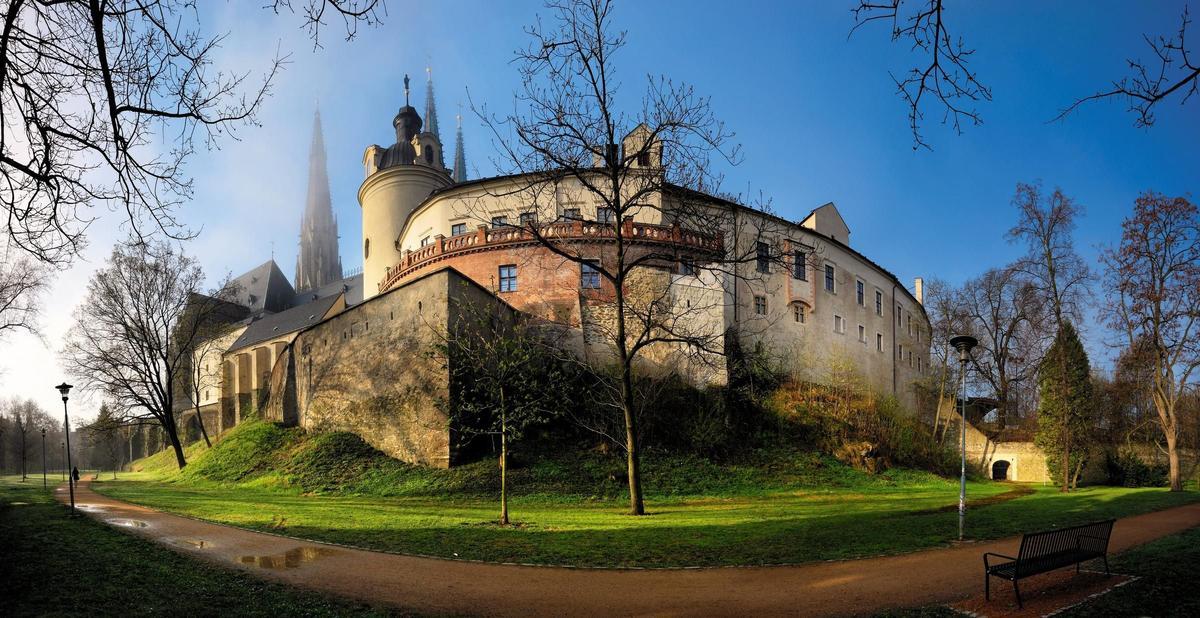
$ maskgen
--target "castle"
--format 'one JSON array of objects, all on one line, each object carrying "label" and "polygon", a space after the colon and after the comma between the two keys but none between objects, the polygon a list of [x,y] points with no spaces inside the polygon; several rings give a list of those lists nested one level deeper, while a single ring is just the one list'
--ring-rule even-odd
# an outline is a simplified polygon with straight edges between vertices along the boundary
[{"label": "castle", "polygon": [[922,304],[921,279],[910,290],[893,275],[852,247],[850,229],[833,203],[820,206],[796,222],[668,181],[663,144],[644,126],[633,127],[621,143],[596,149],[595,157],[625,157],[630,177],[641,179],[634,207],[623,211],[619,228],[612,211],[589,190],[589,173],[544,171],[467,180],[460,120],[453,168],[446,169],[430,77],[427,82],[424,119],[410,103],[407,76],[404,104],[393,119],[394,143],[366,147],[358,199],[362,212],[361,273],[343,277],[329,189],[319,114],[314,121],[307,200],[303,214],[294,286],[272,260],[235,279],[246,317],[220,337],[198,346],[194,358],[199,400],[179,402],[182,416],[198,406],[208,428],[227,429],[251,412],[308,428],[352,431],[382,451],[402,460],[434,466],[451,466],[456,458],[445,404],[451,400],[449,367],[422,351],[454,329],[468,303],[489,302],[566,329],[568,346],[591,363],[610,362],[613,285],[598,274],[613,263],[619,246],[639,262],[624,294],[646,297],[644,316],[671,317],[672,332],[689,332],[688,346],[665,337],[646,351],[652,370],[683,372],[696,383],[721,383],[727,378],[721,359],[730,344],[765,350],[781,368],[815,382],[829,379],[833,367],[850,365],[877,393],[894,395],[911,410],[917,405],[913,384],[929,371],[929,321]]}]

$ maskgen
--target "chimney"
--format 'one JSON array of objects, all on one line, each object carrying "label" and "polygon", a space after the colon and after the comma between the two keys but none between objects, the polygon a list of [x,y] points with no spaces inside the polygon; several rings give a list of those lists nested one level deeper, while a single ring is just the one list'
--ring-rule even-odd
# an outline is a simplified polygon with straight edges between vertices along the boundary
[{"label": "chimney", "polygon": [[914,295],[918,303],[923,305],[924,301],[923,296],[923,277],[918,277],[914,279]]}]

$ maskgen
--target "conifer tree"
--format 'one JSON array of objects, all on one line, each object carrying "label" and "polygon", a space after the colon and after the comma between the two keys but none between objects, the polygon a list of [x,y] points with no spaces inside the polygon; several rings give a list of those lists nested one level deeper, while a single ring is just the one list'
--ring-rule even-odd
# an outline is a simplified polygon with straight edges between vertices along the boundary
[{"label": "conifer tree", "polygon": [[1073,325],[1065,320],[1039,370],[1040,405],[1035,443],[1046,453],[1048,467],[1053,478],[1061,478],[1061,490],[1067,492],[1075,485],[1086,461],[1089,438],[1089,420],[1092,413],[1092,386],[1088,356]]}]

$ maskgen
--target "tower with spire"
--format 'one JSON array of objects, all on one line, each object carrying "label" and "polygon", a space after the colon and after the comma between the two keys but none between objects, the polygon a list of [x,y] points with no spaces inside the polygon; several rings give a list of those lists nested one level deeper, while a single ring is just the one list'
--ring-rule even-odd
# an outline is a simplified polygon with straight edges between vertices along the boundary
[{"label": "tower with spire", "polygon": [[462,128],[462,118],[461,113],[456,116],[457,125],[456,132],[455,154],[452,178],[455,183],[461,183],[467,180]]},{"label": "tower with spire", "polygon": [[315,290],[329,283],[342,280],[342,269],[338,246],[338,235],[337,222],[332,209],[329,181],[327,172],[326,155],[319,110],[314,114],[313,135],[310,150],[306,207],[302,216],[294,286],[296,291]]},{"label": "tower with spire", "polygon": [[[425,116],[426,132],[432,134],[436,140],[438,144],[442,143],[439,130],[435,101],[431,67],[426,67],[427,77]],[[440,147],[437,151],[436,160],[439,167],[444,168],[444,159]]]}]

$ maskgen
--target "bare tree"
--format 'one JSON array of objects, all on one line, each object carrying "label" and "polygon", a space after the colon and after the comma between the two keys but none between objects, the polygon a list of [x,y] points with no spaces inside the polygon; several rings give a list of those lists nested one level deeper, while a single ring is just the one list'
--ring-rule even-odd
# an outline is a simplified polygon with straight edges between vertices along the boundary
[{"label": "bare tree", "polygon": [[1013,267],[987,270],[981,277],[964,284],[962,300],[968,326],[980,340],[979,347],[972,358],[978,375],[992,390],[997,400],[998,425],[1002,430],[1010,419],[1019,416],[1021,404],[1032,398],[1022,392],[1034,390],[1037,371],[1048,338],[1046,333],[1047,311],[1035,287]]},{"label": "bare tree", "polygon": [[[214,57],[226,34],[204,34],[197,4],[192,0],[9,0],[0,9],[0,151],[0,202],[7,215],[4,230],[10,240],[42,262],[66,263],[77,253],[97,207],[124,211],[134,235],[161,231],[178,238],[191,234],[175,218],[176,207],[191,196],[192,185],[183,168],[199,143],[211,147],[223,136],[236,138],[239,127],[256,124],[256,115],[286,57],[278,54],[264,67],[261,77],[251,78],[251,71],[214,69]],[[360,22],[376,23],[378,0],[302,0],[303,23],[315,41],[326,14],[341,15],[350,38]],[[292,11],[292,1],[277,0],[270,5],[275,11]]]},{"label": "bare tree", "polygon": [[61,355],[69,371],[83,382],[84,387],[106,395],[125,424],[155,423],[162,427],[167,441],[174,450],[180,468],[186,465],[173,406],[176,391],[190,365],[190,356],[199,338],[206,333],[206,325],[228,306],[228,288],[208,294],[198,294],[205,277],[197,262],[162,242],[133,242],[115,247],[106,265],[89,282],[87,295],[76,310],[75,325],[70,329]]},{"label": "bare tree", "polygon": [[40,307],[41,296],[47,287],[49,272],[45,267],[24,255],[17,255],[6,242],[3,260],[0,264],[0,339],[9,332],[22,331],[36,333]]},{"label": "bare tree", "polygon": [[[22,481],[26,480],[28,473],[28,462],[30,450],[30,440],[42,429],[52,430],[54,426],[53,420],[33,399],[24,399],[12,398],[2,405],[7,412],[9,419],[7,426],[11,434],[10,438],[14,443],[19,454],[19,461]],[[0,467],[4,462],[0,460]]]},{"label": "bare tree", "polygon": [[949,428],[952,418],[945,419],[944,427],[940,413],[947,399],[954,401],[958,376],[957,351],[949,344],[950,338],[971,330],[968,318],[963,309],[962,291],[939,279],[931,279],[924,283],[924,305],[929,317],[931,326],[930,339],[931,365],[936,362],[938,370],[929,372],[925,385],[937,395],[933,421],[933,431],[935,439],[944,440],[944,431]]},{"label": "bare tree", "polygon": [[1180,403],[1194,386],[1193,377],[1200,364],[1200,210],[1187,199],[1148,192],[1136,199],[1133,215],[1124,220],[1122,238],[1118,247],[1105,251],[1102,256],[1107,271],[1110,300],[1105,306],[1109,324],[1121,335],[1130,349],[1142,348],[1152,367],[1150,393],[1159,426],[1166,443],[1172,492],[1183,490],[1178,446],[1182,424]]},{"label": "bare tree", "polygon": [[1154,126],[1156,120],[1155,111],[1158,104],[1174,96],[1179,97],[1180,106],[1185,104],[1200,90],[1200,59],[1195,56],[1196,50],[1191,48],[1186,36],[1192,21],[1186,4],[1181,16],[1179,30],[1172,36],[1159,36],[1142,35],[1145,42],[1150,48],[1154,57],[1150,62],[1139,59],[1127,59],[1129,74],[1113,82],[1112,87],[1077,100],[1059,113],[1055,120],[1063,119],[1086,103],[1109,99],[1122,99],[1128,103],[1128,111],[1135,115],[1135,126],[1141,128]]},{"label": "bare tree", "polygon": [[1008,233],[1009,241],[1026,243],[1028,254],[1016,262],[1014,267],[1027,277],[1052,313],[1056,327],[1061,327],[1066,318],[1078,324],[1082,319],[1082,306],[1090,294],[1091,273],[1089,267],[1074,249],[1073,236],[1077,218],[1082,215],[1082,207],[1057,188],[1047,197],[1039,184],[1018,183],[1013,202],[1018,211],[1018,222]]},{"label": "bare tree", "polygon": [[881,21],[891,24],[891,41],[902,41],[910,45],[910,49],[921,56],[921,62],[900,77],[890,74],[901,97],[908,107],[908,117],[914,148],[930,148],[921,133],[926,107],[932,106],[942,114],[942,123],[951,125],[961,135],[963,123],[982,124],[982,118],[974,108],[975,103],[992,100],[991,90],[981,82],[968,65],[974,50],[965,46],[962,37],[953,35],[946,21],[943,0],[861,0],[853,12],[855,23],[851,33],[872,22]]},{"label": "bare tree", "polygon": [[[496,118],[480,107],[475,110],[491,130],[502,157],[496,167],[509,176],[508,184],[496,183],[481,197],[464,205],[481,223],[545,250],[537,268],[580,276],[560,279],[584,312],[572,326],[583,328],[583,349],[605,348],[616,371],[596,385],[598,403],[608,406],[621,420],[621,435],[613,436],[626,453],[631,513],[644,514],[641,484],[637,394],[638,375],[664,365],[664,355],[686,356],[693,367],[715,371],[725,335],[724,307],[747,291],[734,280],[760,275],[737,267],[760,258],[763,265],[781,260],[786,239],[762,231],[778,222],[764,213],[752,214],[731,200],[712,197],[721,179],[710,170],[714,158],[736,164],[739,153],[730,133],[693,88],[650,76],[639,108],[631,112],[619,104],[616,59],[627,38],[612,27],[612,3],[608,0],[564,0],[547,3],[554,20],[547,26],[539,22],[527,30],[532,42],[516,54],[523,85],[516,94],[517,112]],[[558,323],[572,320],[547,310],[541,317]],[[515,280],[500,280],[499,292],[515,291]],[[495,212],[496,203],[513,205],[517,212]]]}]

